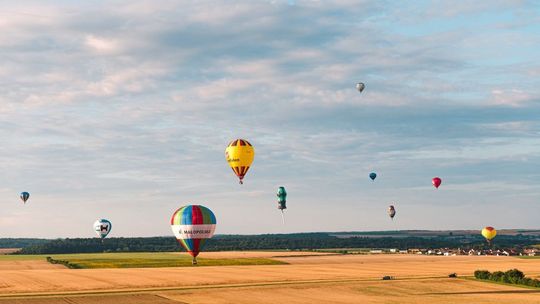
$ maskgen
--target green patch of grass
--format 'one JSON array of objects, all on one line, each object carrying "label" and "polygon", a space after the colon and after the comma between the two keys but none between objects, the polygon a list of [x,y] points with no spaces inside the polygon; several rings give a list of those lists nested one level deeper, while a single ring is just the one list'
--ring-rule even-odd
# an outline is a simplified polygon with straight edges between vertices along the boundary
[{"label": "green patch of grass", "polygon": [[[183,267],[192,266],[192,257],[186,254],[170,253],[105,253],[101,254],[79,254],[57,255],[51,255],[52,259],[67,261],[76,268],[140,268],[163,267]],[[202,258],[197,258],[198,266],[223,266],[246,265],[275,265],[288,264],[281,261],[265,258],[208,259]]]},{"label": "green patch of grass", "polygon": [[531,289],[536,290],[540,289],[540,288],[536,287],[519,284],[506,283],[504,282],[489,280],[478,279],[473,276],[471,277],[460,277],[460,279],[464,279],[473,281],[477,281],[481,282],[490,283],[494,284],[507,286],[518,287],[526,289]]},{"label": "green patch of grass", "polygon": [[524,259],[540,259],[540,256],[516,256],[517,258]]}]

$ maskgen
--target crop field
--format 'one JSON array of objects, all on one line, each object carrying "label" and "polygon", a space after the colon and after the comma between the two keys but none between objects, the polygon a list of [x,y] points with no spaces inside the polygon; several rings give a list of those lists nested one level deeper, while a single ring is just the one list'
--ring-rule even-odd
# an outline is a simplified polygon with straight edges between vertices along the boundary
[{"label": "crop field", "polygon": [[[175,255],[163,253],[133,253],[129,254],[119,253],[113,254],[96,254],[74,255],[53,255],[52,258],[67,261],[78,268],[126,268],[169,267],[192,267],[192,260],[191,256],[185,255]],[[284,262],[272,259],[251,257],[253,258],[248,258],[209,259],[199,258],[197,266],[220,266],[243,265],[274,265],[287,264]]]},{"label": "crop field", "polygon": [[[213,266],[164,267],[154,268],[146,264],[149,260],[162,266],[174,259],[190,261],[190,257],[185,254],[169,253],[143,253],[52,255],[57,259],[83,260],[92,263],[116,264],[126,259],[135,266],[139,262],[144,266],[135,268],[68,269],[60,265],[51,265],[45,261],[45,256],[3,256],[0,260],[0,303],[43,304],[64,303],[165,303],[372,303],[493,303],[497,302],[540,303],[540,289],[530,289],[478,281],[470,278],[475,269],[484,269],[492,271],[518,268],[531,277],[540,277],[540,260],[510,257],[462,256],[449,257],[412,255],[345,255],[284,252],[218,252],[201,254],[201,261],[216,261],[220,263]],[[269,260],[280,264],[262,265],[243,265],[236,262],[243,259]],[[449,273],[457,273],[459,278],[448,278]],[[381,280],[383,275],[395,278],[388,281]]]}]

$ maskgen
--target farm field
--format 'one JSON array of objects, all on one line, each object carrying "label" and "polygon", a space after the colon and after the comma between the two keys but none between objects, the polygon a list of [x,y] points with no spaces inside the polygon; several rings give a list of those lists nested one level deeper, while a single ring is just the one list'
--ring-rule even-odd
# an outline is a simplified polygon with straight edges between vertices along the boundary
[{"label": "farm field", "polygon": [[[540,259],[519,259],[514,257],[460,256],[451,257],[406,255],[300,255],[295,252],[226,252],[200,255],[208,259],[229,259],[234,260],[243,258],[268,259],[286,263],[282,265],[244,265],[192,267],[86,269],[66,269],[56,264],[54,268],[36,267],[37,262],[48,264],[41,256],[8,258],[0,259],[2,274],[0,278],[0,303],[213,303],[356,303],[360,302],[371,303],[457,303],[463,301],[471,301],[475,303],[492,303],[496,301],[517,300],[521,303],[540,303],[540,290],[531,289],[481,282],[465,278],[478,269],[486,269],[491,271],[518,268],[531,277],[540,276]],[[56,258],[83,257],[98,257],[105,260],[113,254],[91,255],[52,255]],[[173,256],[182,259],[186,254],[168,253],[158,253],[155,260],[167,259]],[[139,254],[117,254],[124,259],[128,256],[153,255],[149,253]],[[395,280],[381,281],[383,275],[393,276]],[[456,272],[460,278],[450,279],[447,274]],[[11,263],[12,268],[5,267]]]}]

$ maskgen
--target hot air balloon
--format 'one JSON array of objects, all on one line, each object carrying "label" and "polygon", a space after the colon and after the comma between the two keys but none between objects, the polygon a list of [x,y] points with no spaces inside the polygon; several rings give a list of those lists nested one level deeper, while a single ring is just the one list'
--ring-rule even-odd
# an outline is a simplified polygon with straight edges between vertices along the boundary
[{"label": "hot air balloon", "polygon": [[27,203],[25,202],[29,199],[30,195],[28,192],[21,192],[20,197],[24,204],[25,203]]},{"label": "hot air balloon", "polygon": [[240,184],[243,184],[243,179],[245,175],[249,169],[253,161],[255,154],[253,146],[247,141],[243,139],[236,139],[229,143],[228,147],[226,148],[225,153],[226,159],[229,165],[240,180]]},{"label": "hot air balloon", "polygon": [[94,230],[99,237],[103,240],[110,232],[112,228],[112,225],[110,221],[105,219],[99,219],[94,222],[93,226]]},{"label": "hot air balloon", "polygon": [[481,232],[482,236],[487,240],[488,244],[491,244],[491,240],[497,235],[497,231],[492,227],[488,226],[488,227],[483,228]]},{"label": "hot air balloon", "polygon": [[437,177],[435,177],[432,179],[432,183],[434,187],[438,189],[442,182],[441,178]]},{"label": "hot air balloon", "polygon": [[286,205],[286,201],[287,193],[284,187],[282,186],[280,187],[279,187],[277,192],[278,202],[278,209],[282,211],[282,217],[283,223],[285,223],[283,213],[284,213],[283,210],[287,208]]},{"label": "hot air balloon", "polygon": [[376,179],[377,175],[375,172],[371,172],[369,175],[370,178],[374,181]]},{"label": "hot air balloon", "polygon": [[365,84],[360,82],[356,84],[356,88],[360,93],[364,91],[363,90],[365,89]]},{"label": "hot air balloon", "polygon": [[395,207],[392,205],[391,204],[388,208],[388,215],[391,217],[392,221],[396,213]]},{"label": "hot air balloon", "polygon": [[211,238],[214,235],[216,223],[216,218],[213,212],[209,209],[200,205],[187,205],[176,210],[172,216],[171,221],[171,228],[178,241],[188,252],[193,258],[193,265],[197,264],[196,258],[204,246],[207,239]]}]

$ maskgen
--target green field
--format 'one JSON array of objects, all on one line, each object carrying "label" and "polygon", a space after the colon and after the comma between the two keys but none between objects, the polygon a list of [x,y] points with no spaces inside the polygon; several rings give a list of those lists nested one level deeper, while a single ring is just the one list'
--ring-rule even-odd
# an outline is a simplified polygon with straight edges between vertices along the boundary
[{"label": "green field", "polygon": [[[41,255],[8,255],[0,256],[0,261],[37,260],[45,260],[48,255],[53,259],[66,261],[78,268],[137,268],[160,267],[183,267],[192,266],[192,257],[186,254],[170,253],[98,253],[96,254],[63,254]],[[204,258],[197,258],[198,266],[221,266],[244,265],[276,265],[285,264],[287,263],[275,260],[266,258],[205,259]]]}]

